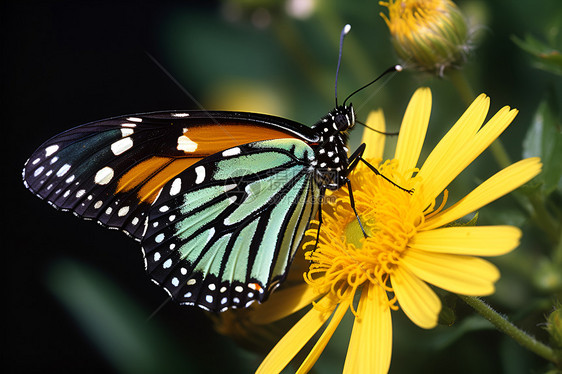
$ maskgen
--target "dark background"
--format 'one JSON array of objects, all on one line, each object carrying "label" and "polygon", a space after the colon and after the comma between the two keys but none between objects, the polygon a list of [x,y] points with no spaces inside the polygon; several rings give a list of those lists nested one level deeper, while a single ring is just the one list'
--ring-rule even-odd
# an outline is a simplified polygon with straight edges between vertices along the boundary
[{"label": "dark background", "polygon": [[[345,51],[339,91],[347,94],[396,62],[377,1],[329,1],[310,19],[298,20],[285,16],[278,6],[270,6],[271,27],[261,28],[251,18],[257,14],[252,6],[242,6],[232,21],[226,20],[224,2],[204,1],[113,1],[4,1],[0,7],[2,54],[2,111],[5,177],[9,189],[4,195],[3,289],[5,304],[3,361],[13,373],[54,372],[153,372],[154,361],[161,366],[158,372],[251,372],[258,366],[261,357],[239,349],[231,340],[215,333],[208,318],[199,310],[167,303],[151,318],[167,296],[147,278],[138,244],[119,232],[106,230],[91,222],[83,222],[71,214],[59,212],[26,191],[21,181],[21,169],[28,156],[47,138],[76,125],[113,116],[157,110],[194,109],[198,107],[148,55],[160,62],[187,92],[209,109],[255,110],[284,116],[310,124],[333,107],[333,86],[339,30],[348,21],[354,25]],[[516,122],[502,137],[513,159],[521,158],[521,141],[545,89],[553,83],[552,75],[532,69],[526,56],[509,39],[511,35],[523,36],[524,32],[542,32],[540,18],[559,10],[556,1],[540,3],[498,1],[488,5],[476,3],[487,26],[484,40],[476,60],[466,66],[476,91],[490,94],[494,111],[507,104],[521,109]],[[396,335],[392,369],[404,373],[414,361],[420,371],[499,372],[509,367],[526,373],[538,360],[525,354],[488,327],[472,333],[461,340],[439,345],[431,334],[412,327],[399,312],[395,329],[408,339]],[[396,129],[409,97],[420,84],[432,86],[435,108],[428,142],[434,144],[466,108],[447,80],[405,73],[356,99],[362,104],[357,114],[364,119],[371,108],[384,106],[391,129]],[[118,310],[132,310],[129,318],[112,326],[129,325],[150,330],[142,333],[143,346],[124,359],[145,366],[121,364],[103,349],[127,356],[126,344],[111,345],[120,333],[107,325],[91,326],[104,309],[88,291],[93,283],[95,290],[103,290]],[[339,340],[323,358],[327,367],[340,372],[349,333],[344,327]],[[480,162],[473,169],[489,176],[490,163]],[[88,307],[80,313],[69,307],[68,298]],[[414,340],[429,348],[416,351]],[[510,311],[517,308],[517,301],[502,310]],[[468,191],[475,184],[472,180],[463,187]],[[417,361],[407,356],[412,352],[418,352]],[[500,361],[497,351],[508,352]],[[360,131],[351,138],[356,144]],[[511,293],[504,285],[505,296]]]},{"label": "dark background", "polygon": [[[78,325],[76,321],[54,295],[49,284],[68,260],[73,269],[91,270],[112,282],[128,297],[134,299],[146,318],[166,300],[166,295],[147,278],[138,244],[119,232],[106,230],[95,224],[79,220],[71,214],[58,212],[26,191],[21,181],[21,168],[32,151],[50,137],[68,128],[97,119],[135,112],[195,107],[181,91],[148,57],[146,52],[156,50],[157,42],[154,29],[180,5],[163,1],[140,2],[30,1],[10,1],[2,3],[2,121],[4,132],[6,179],[10,192],[5,194],[4,238],[8,241],[2,246],[5,257],[3,263],[5,308],[3,361],[13,373],[52,372],[64,373],[93,372],[107,373],[116,371]],[[208,319],[197,309],[176,307],[169,303],[149,322],[168,332],[169,339],[177,339],[177,352],[195,352],[191,367],[194,372],[203,372],[199,365],[204,363],[210,372],[227,371],[240,360],[229,356],[228,341],[215,334]],[[177,363],[177,368],[187,368],[186,361]],[[142,361],[140,357],[129,357],[133,360]],[[221,359],[217,361],[217,352],[221,352]]]}]

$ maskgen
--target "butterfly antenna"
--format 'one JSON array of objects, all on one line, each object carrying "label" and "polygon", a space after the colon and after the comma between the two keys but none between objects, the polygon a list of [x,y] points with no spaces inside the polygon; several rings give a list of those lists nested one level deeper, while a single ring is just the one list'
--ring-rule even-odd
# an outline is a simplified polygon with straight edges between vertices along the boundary
[{"label": "butterfly antenna", "polygon": [[369,130],[373,131],[382,135],[389,136],[394,136],[399,135],[399,132],[386,132],[375,129],[369,126],[365,123],[361,121],[357,120],[355,120],[356,123],[363,126],[364,127]]},{"label": "butterfly antenna", "polygon": [[346,102],[354,95],[359,92],[373,84],[379,80],[386,75],[393,72],[399,72],[403,70],[403,67],[400,65],[396,65],[394,66],[389,68],[383,72],[383,73],[373,80],[365,85],[354,91],[345,99],[343,105],[345,106]]},{"label": "butterfly antenna", "polygon": [[339,52],[337,66],[336,72],[335,87],[335,103],[337,108],[338,106],[338,96],[337,92],[338,84],[338,79],[341,63],[343,51],[343,42],[345,37],[349,32],[351,30],[351,26],[350,24],[346,24],[342,30],[340,36]]}]

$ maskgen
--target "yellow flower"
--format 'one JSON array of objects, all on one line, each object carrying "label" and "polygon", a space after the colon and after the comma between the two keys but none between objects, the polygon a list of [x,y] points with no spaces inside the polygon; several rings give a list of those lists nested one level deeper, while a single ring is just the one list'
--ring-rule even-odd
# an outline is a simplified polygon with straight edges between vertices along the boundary
[{"label": "yellow flower", "polygon": [[[516,115],[516,110],[504,106],[482,127],[489,107],[489,98],[481,94],[433,150],[420,168],[416,168],[428,125],[431,107],[431,91],[420,87],[412,97],[403,120],[394,159],[381,162],[380,135],[367,131],[363,138],[368,147],[365,156],[380,172],[403,188],[415,190],[411,194],[398,188],[360,164],[350,176],[358,215],[369,237],[364,238],[349,203],[348,191],[344,188],[336,191],[336,202],[325,208],[319,243],[316,249],[314,240],[304,245],[309,249],[306,256],[312,263],[304,278],[309,285],[285,291],[287,296],[301,295],[295,299],[280,295],[261,306],[279,318],[300,308],[315,298],[320,298],[313,306],[274,347],[258,369],[259,374],[280,372],[329,319],[328,324],[298,370],[305,373],[312,368],[347,310],[354,312],[355,319],[344,367],[345,373],[386,373],[390,365],[392,341],[391,310],[402,309],[412,322],[423,328],[431,328],[436,325],[441,306],[440,300],[427,283],[458,294],[477,296],[492,294],[500,271],[491,263],[476,256],[498,256],[513,250],[519,244],[520,230],[509,226],[462,226],[449,224],[519,187],[540,172],[541,164],[538,158],[525,159],[500,171],[453,205],[447,207],[447,186],[506,129]],[[369,126],[384,131],[383,112],[375,112],[368,121]],[[316,229],[310,229],[308,234],[315,238]],[[359,299],[357,306],[354,301],[356,295]]]},{"label": "yellow flower", "polygon": [[449,0],[390,0],[386,2],[382,1],[378,3],[388,8],[389,15],[381,14],[390,31],[394,48],[406,67],[412,67],[422,70],[442,75],[445,69],[451,67],[457,67],[464,62],[470,49],[469,36],[467,25],[463,15],[454,3]]}]

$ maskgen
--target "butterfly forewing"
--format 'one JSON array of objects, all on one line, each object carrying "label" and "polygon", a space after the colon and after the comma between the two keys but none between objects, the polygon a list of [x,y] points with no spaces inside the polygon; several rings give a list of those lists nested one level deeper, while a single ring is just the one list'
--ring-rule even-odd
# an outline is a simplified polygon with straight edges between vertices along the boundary
[{"label": "butterfly forewing", "polygon": [[156,282],[164,287],[175,298],[185,304],[197,305],[213,311],[246,306],[253,301],[264,301],[274,285],[283,280],[309,221],[316,211],[319,190],[310,177],[310,162],[315,158],[312,150],[304,141],[293,139],[278,139],[247,144],[228,149],[206,158],[178,175],[163,188],[149,213],[147,228],[142,241],[148,271]]},{"label": "butterfly forewing", "polygon": [[203,158],[231,147],[260,140],[293,137],[303,133],[298,124],[286,120],[286,126],[272,126],[271,123],[281,123],[275,117],[256,115],[243,117],[240,113],[220,112],[200,112],[180,113],[161,112],[114,118],[77,127],[54,137],[42,145],[30,158],[24,168],[24,181],[29,189],[55,207],[71,211],[85,219],[93,219],[107,226],[121,229],[138,239],[142,236],[146,214],[161,188],[172,178]]}]

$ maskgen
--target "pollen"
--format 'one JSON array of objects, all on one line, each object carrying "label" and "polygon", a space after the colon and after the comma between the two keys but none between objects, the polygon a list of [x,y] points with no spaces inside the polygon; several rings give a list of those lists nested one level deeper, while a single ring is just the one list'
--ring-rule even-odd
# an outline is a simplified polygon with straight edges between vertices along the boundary
[{"label": "pollen", "polygon": [[[330,293],[341,301],[352,298],[360,287],[368,283],[381,287],[384,291],[393,292],[389,278],[400,264],[401,259],[407,250],[408,244],[424,221],[424,207],[419,203],[421,199],[415,197],[359,165],[354,172],[354,184],[362,187],[353,193],[359,217],[356,217],[350,205],[348,192],[345,187],[337,191],[335,201],[326,209],[333,209],[333,214],[324,214],[320,238],[317,248],[315,239],[306,243],[307,252],[306,257],[311,263],[309,270],[305,275],[306,282],[313,286],[318,293]],[[411,188],[418,183],[416,177],[409,179],[398,174],[395,161],[388,161],[378,167],[379,171],[402,187]],[[318,222],[315,228],[309,229],[307,233],[311,238],[316,238]],[[397,309],[396,299],[389,299],[387,305],[393,309]],[[358,218],[368,236],[364,237]],[[407,187],[399,183],[408,183]]]}]

